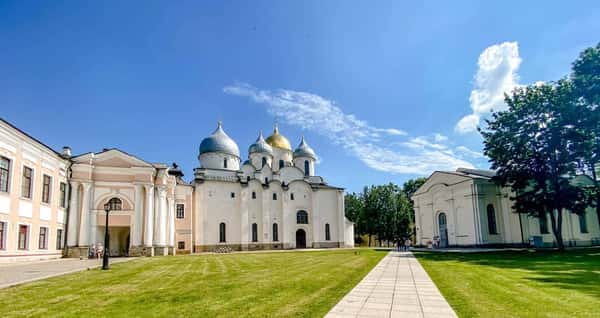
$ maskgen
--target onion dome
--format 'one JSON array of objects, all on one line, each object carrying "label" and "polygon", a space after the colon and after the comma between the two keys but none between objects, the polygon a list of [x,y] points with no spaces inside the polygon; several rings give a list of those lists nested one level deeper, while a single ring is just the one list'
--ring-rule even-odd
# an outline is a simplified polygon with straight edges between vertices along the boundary
[{"label": "onion dome", "polygon": [[294,158],[301,157],[308,157],[316,160],[316,155],[314,151],[306,142],[303,136],[301,140],[301,141],[297,148],[295,149],[293,154]]},{"label": "onion dome", "polygon": [[199,155],[206,153],[215,152],[219,152],[229,154],[235,156],[239,158],[240,154],[239,149],[236,143],[226,134],[222,128],[221,122],[219,120],[217,129],[210,136],[203,139],[200,145],[199,150]]},{"label": "onion dome", "polygon": [[262,132],[260,132],[258,137],[255,143],[250,146],[248,150],[250,154],[257,153],[267,153],[271,155],[273,154],[273,150],[271,146],[267,143],[263,137]]},{"label": "onion dome", "polygon": [[277,125],[275,125],[273,134],[266,139],[266,141],[270,146],[290,151],[292,151],[292,149],[290,143],[287,138],[280,134]]}]

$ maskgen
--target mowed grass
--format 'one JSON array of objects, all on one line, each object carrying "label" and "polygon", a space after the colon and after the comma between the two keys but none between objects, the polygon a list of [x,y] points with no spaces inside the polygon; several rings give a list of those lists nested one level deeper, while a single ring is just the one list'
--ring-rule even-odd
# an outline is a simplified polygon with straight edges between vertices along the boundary
[{"label": "mowed grass", "polygon": [[92,270],[53,278],[24,285],[0,290],[0,317],[142,317],[321,317],[326,313],[371,270],[386,253],[372,250],[361,249],[299,252],[249,253],[142,258],[128,262],[112,265],[111,271]]},{"label": "mowed grass", "polygon": [[461,317],[600,317],[600,248],[561,252],[551,251],[536,251],[480,253],[448,253],[418,252],[414,254],[456,312]]}]

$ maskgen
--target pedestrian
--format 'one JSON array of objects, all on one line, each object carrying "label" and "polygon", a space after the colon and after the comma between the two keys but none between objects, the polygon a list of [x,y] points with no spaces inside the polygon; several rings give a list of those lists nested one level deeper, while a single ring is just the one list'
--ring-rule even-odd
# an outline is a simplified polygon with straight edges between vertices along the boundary
[{"label": "pedestrian", "polygon": [[406,239],[404,243],[405,247],[405,250],[408,251],[411,245],[411,241],[410,239]]}]

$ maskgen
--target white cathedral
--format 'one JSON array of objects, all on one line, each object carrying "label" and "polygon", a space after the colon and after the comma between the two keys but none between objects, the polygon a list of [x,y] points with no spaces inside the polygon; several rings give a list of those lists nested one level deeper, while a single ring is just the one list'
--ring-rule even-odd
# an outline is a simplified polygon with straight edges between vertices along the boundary
[{"label": "white cathedral", "polygon": [[147,256],[216,251],[277,249],[350,247],[354,245],[353,223],[344,217],[344,189],[327,185],[322,177],[315,175],[316,154],[303,138],[293,151],[290,142],[277,129],[265,140],[261,133],[248,150],[248,159],[243,163],[237,143],[225,133],[220,122],[214,133],[201,141],[199,149],[199,167],[195,169],[192,183],[184,181],[183,174],[176,165],[150,163],[118,149],[110,149],[73,156],[69,147],[58,152],[4,120],[0,119],[0,261],[68,256],[85,257],[102,247],[105,230],[105,204],[110,201],[114,203],[109,215],[110,255]]}]

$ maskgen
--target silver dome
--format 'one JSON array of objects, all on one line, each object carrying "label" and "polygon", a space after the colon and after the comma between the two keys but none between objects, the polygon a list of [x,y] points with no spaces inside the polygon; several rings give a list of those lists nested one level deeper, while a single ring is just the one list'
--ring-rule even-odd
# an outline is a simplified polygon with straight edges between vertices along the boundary
[{"label": "silver dome", "polygon": [[258,137],[255,143],[250,146],[248,150],[250,154],[257,153],[269,153],[267,154],[273,155],[273,150],[271,146],[266,142],[262,134],[262,132],[260,132]]},{"label": "silver dome", "polygon": [[212,152],[220,152],[240,157],[240,153],[237,144],[226,134],[222,128],[221,122],[219,122],[216,130],[208,137],[202,140],[199,149],[199,154],[207,153]]},{"label": "silver dome", "polygon": [[314,151],[305,141],[304,137],[302,137],[301,141],[298,147],[295,149],[293,154],[294,158],[301,157],[308,157],[314,159],[316,159],[316,155]]}]

